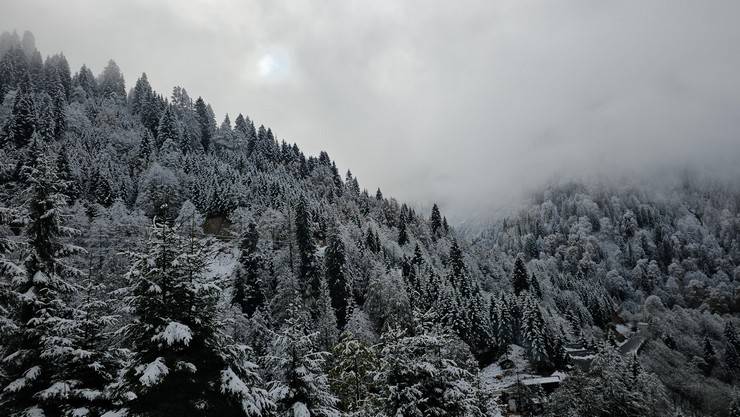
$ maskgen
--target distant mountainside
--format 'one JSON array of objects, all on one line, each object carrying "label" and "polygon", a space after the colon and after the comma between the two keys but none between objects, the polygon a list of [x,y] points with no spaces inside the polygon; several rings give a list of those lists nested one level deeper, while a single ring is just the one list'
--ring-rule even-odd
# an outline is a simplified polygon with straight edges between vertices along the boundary
[{"label": "distant mountainside", "polygon": [[725,415],[733,395],[737,372],[737,345],[735,330],[740,303],[740,196],[736,185],[685,178],[674,186],[656,190],[651,187],[585,184],[577,183],[549,187],[533,196],[530,204],[516,215],[499,221],[474,237],[470,252],[480,273],[483,289],[494,293],[507,292],[511,285],[510,277],[518,259],[525,260],[527,269],[537,280],[537,292],[542,294],[540,305],[546,313],[545,320],[565,333],[568,340],[611,340],[620,346],[625,342],[625,324],[636,329],[638,322],[647,324],[639,351],[640,367],[656,375],[665,386],[671,402],[704,415]]},{"label": "distant mountainside", "polygon": [[[494,416],[507,409],[511,387],[518,387],[517,407],[541,415],[611,416],[675,415],[679,412],[728,416],[739,365],[735,333],[740,253],[738,245],[740,193],[725,186],[689,183],[660,197],[645,190],[574,185],[546,189],[520,214],[485,229],[470,241],[454,231],[437,205],[423,215],[377,190],[370,194],[349,171],[342,176],[326,151],[311,157],[242,114],[217,124],[212,106],[177,86],[168,97],[153,90],[144,73],[129,90],[114,60],[96,77],[86,65],[73,73],[62,53],[42,59],[32,34],[0,34],[0,329],[0,410],[9,415],[46,416],[211,416]],[[532,374],[526,385],[491,384],[493,378],[479,378],[480,367],[489,366],[487,375],[501,375],[509,363]]]}]

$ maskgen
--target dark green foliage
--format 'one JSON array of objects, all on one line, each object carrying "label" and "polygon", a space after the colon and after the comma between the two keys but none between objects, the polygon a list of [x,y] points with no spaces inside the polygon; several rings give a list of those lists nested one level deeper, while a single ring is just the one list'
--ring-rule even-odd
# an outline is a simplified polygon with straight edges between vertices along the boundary
[{"label": "dark green foliage", "polygon": [[11,143],[18,147],[23,147],[28,145],[35,130],[36,124],[36,114],[30,80],[27,74],[17,90],[10,116],[2,130],[2,135],[3,143]]},{"label": "dark green foliage", "polygon": [[74,361],[79,340],[73,332],[74,324],[70,319],[74,311],[66,302],[66,297],[78,289],[71,281],[81,273],[66,263],[64,258],[80,252],[79,248],[65,243],[64,239],[75,231],[64,227],[62,211],[66,201],[61,193],[64,187],[55,170],[53,160],[37,148],[33,163],[26,171],[29,187],[25,196],[25,246],[23,264],[18,265],[8,258],[2,259],[0,274],[3,283],[0,287],[0,311],[9,313],[7,317],[2,317],[0,329],[0,351],[4,359],[0,364],[0,407],[10,415],[25,413],[44,413],[57,416],[69,408],[68,402],[55,394],[59,389],[71,390],[70,394],[74,399],[80,394],[75,388],[80,384],[71,380],[75,367]]},{"label": "dark green foliage", "polygon": [[439,209],[436,203],[435,203],[432,208],[430,219],[430,226],[432,238],[435,239],[444,231],[443,227],[442,220]]},{"label": "dark green foliage", "polygon": [[241,237],[239,264],[236,269],[234,275],[234,288],[231,302],[236,305],[240,306],[242,312],[250,317],[264,304],[265,300],[263,289],[263,283],[260,275],[264,264],[264,260],[258,248],[259,238],[259,234],[254,223],[250,223],[247,232]]},{"label": "dark green foliage", "polygon": [[295,236],[298,248],[299,260],[299,281],[304,295],[312,295],[317,298],[319,291],[320,270],[316,256],[316,247],[313,239],[313,235],[310,218],[306,201],[301,198],[296,207],[295,221],[296,229]]},{"label": "dark green foliage", "polygon": [[155,224],[145,252],[132,254],[133,265],[127,277],[131,285],[126,290],[126,301],[135,319],[123,329],[126,342],[132,349],[133,357],[125,372],[121,392],[130,391],[137,395],[125,404],[134,414],[153,416],[187,415],[198,416],[219,415],[228,416],[257,415],[271,406],[264,391],[253,386],[259,379],[252,368],[244,364],[244,349],[234,345],[224,332],[218,314],[217,306],[221,290],[212,279],[206,277],[205,270],[211,254],[209,246],[201,241],[182,237],[167,225]]},{"label": "dark green foliage", "polygon": [[213,135],[215,128],[215,121],[209,111],[207,106],[202,98],[199,96],[195,103],[195,107],[196,117],[200,127],[200,142],[204,152],[208,152],[210,148]]},{"label": "dark green foliage", "polygon": [[307,322],[308,317],[300,306],[300,296],[288,307],[288,317],[280,332],[274,338],[275,354],[271,359],[272,369],[278,376],[280,380],[273,383],[279,415],[296,416],[340,417],[336,407],[339,400],[331,393],[327,376],[323,368],[330,354],[319,350],[316,343],[316,333],[311,332]]},{"label": "dark green foliage", "polygon": [[325,272],[331,298],[331,304],[335,311],[339,328],[343,328],[347,321],[348,305],[351,298],[351,291],[349,279],[346,269],[345,247],[340,235],[335,233],[330,236],[327,248],[325,254]]},{"label": "dark green foliage", "polygon": [[534,273],[532,273],[530,281],[530,286],[533,293],[536,297],[541,298],[542,298],[542,291],[538,280]]},{"label": "dark green foliage", "polygon": [[525,264],[521,257],[517,257],[516,262],[515,260],[512,276],[512,286],[515,294],[518,295],[522,292],[529,290],[529,279]]},{"label": "dark green foliage", "polygon": [[370,395],[375,389],[372,374],[377,369],[378,363],[377,352],[373,346],[355,338],[349,332],[345,332],[333,350],[333,366],[329,373],[332,388],[339,398],[342,411],[349,412],[355,412],[360,411],[369,405]]},{"label": "dark green foliage", "polygon": [[402,246],[406,244],[409,240],[408,233],[406,227],[406,219],[404,215],[401,215],[399,222],[398,231],[398,236],[397,238],[398,244]]}]

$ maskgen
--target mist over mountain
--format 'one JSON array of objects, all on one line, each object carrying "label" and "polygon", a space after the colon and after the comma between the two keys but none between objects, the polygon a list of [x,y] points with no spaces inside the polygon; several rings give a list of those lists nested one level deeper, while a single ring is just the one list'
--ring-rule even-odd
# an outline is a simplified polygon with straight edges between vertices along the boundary
[{"label": "mist over mountain", "polygon": [[379,187],[398,198],[430,208],[435,201],[457,221],[488,218],[489,211],[508,207],[556,175],[564,178],[624,175],[648,176],[660,169],[729,172],[737,179],[740,85],[734,75],[740,67],[735,45],[740,41],[740,30],[735,20],[740,8],[735,0],[718,0],[702,3],[656,0],[591,3],[575,0],[557,2],[529,1],[398,2],[390,0],[375,2],[372,7],[344,1],[329,1],[323,8],[304,0],[283,4],[267,1],[226,0],[215,2],[132,1],[97,7],[97,2],[31,0],[4,4],[0,27],[32,29],[46,53],[65,51],[74,69],[86,63],[96,74],[114,57],[130,83],[146,72],[155,90],[167,92],[175,85],[187,86],[189,92],[208,98],[220,121],[225,113],[247,112],[312,154],[329,149],[343,172],[350,168],[371,190]]}]

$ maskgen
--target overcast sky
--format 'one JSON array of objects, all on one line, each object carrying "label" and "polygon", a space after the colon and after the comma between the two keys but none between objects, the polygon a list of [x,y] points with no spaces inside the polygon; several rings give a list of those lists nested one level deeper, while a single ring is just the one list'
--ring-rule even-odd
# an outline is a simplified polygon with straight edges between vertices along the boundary
[{"label": "overcast sky", "polygon": [[265,1],[229,0],[109,0],[1,0],[0,29],[32,30],[43,55],[63,50],[75,72],[83,62],[98,72],[113,57],[123,70],[129,88],[143,71],[157,90],[168,94],[174,85],[183,85],[193,97],[204,96],[220,118],[242,112],[310,153],[327,150],[343,171],[350,167],[365,187],[423,205],[438,200],[443,210],[459,219],[509,205],[521,190],[527,190],[555,176],[626,174],[687,163],[697,169],[738,170],[740,155],[740,0],[490,0],[486,1],[318,0]]}]

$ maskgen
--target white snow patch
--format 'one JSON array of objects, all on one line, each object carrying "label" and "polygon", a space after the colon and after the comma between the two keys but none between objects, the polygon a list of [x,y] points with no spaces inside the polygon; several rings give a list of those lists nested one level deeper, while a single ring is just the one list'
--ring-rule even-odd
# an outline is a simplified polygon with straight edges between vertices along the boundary
[{"label": "white snow patch", "polygon": [[46,415],[43,410],[37,407],[33,407],[26,409],[23,416],[26,417],[46,417]]},{"label": "white snow patch", "polygon": [[292,407],[292,417],[311,417],[311,413],[310,412],[304,403],[300,402],[296,402]]},{"label": "white snow patch", "polygon": [[21,390],[26,386],[27,382],[33,381],[39,376],[41,372],[41,368],[38,366],[33,366],[26,371],[23,376],[13,381],[4,388],[3,391],[8,392],[17,392]]},{"label": "white snow patch", "polygon": [[192,339],[192,333],[189,327],[178,322],[173,321],[167,325],[164,331],[152,337],[152,341],[162,341],[171,346],[176,343],[181,343],[187,346]]},{"label": "white snow patch", "polygon": [[48,388],[38,393],[41,399],[48,400],[54,398],[68,398],[71,388],[67,382],[60,382],[62,381],[54,383]]},{"label": "white snow patch", "polygon": [[623,324],[617,324],[615,327],[616,331],[620,334],[626,337],[629,337],[632,333],[631,329],[627,326]]},{"label": "white snow patch", "polygon": [[169,370],[162,357],[159,357],[144,367],[139,367],[136,372],[143,375],[138,380],[145,386],[150,387],[159,383],[169,372]]},{"label": "white snow patch", "polygon": [[85,417],[89,415],[90,411],[88,408],[84,407],[80,407],[73,410],[71,416],[74,417]]}]

